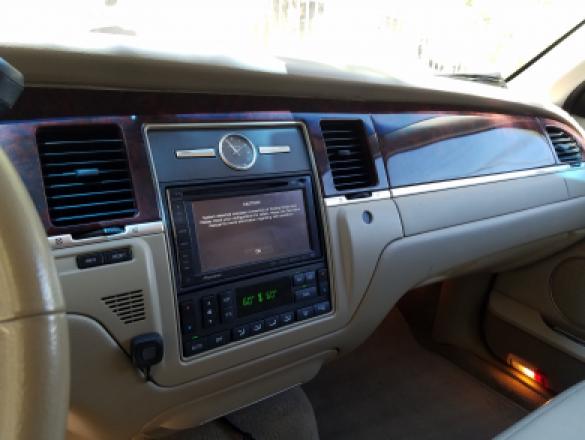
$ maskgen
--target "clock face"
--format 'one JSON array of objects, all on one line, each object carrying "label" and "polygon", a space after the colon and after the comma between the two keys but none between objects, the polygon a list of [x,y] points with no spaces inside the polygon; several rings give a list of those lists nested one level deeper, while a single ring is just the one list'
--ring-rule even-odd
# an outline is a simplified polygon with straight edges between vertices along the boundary
[{"label": "clock face", "polygon": [[228,134],[220,140],[219,147],[219,154],[224,163],[230,167],[237,170],[247,170],[253,166],[257,157],[257,152],[256,148],[249,139],[239,134]]}]

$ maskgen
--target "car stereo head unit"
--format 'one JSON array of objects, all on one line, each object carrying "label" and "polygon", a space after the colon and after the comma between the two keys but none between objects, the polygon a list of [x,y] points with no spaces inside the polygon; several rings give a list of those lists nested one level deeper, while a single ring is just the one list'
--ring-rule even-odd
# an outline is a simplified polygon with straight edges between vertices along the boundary
[{"label": "car stereo head unit", "polygon": [[318,212],[309,175],[285,178],[183,187],[168,189],[167,194],[174,234],[177,274],[180,280],[179,290],[183,291],[246,276],[271,272],[287,266],[322,259],[323,253],[318,224]]}]

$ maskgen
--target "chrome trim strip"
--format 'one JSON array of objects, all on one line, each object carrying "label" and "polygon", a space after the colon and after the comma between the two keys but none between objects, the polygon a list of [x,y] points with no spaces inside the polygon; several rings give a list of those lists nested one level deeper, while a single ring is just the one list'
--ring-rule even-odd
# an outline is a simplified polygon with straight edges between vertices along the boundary
[{"label": "chrome trim strip", "polygon": [[391,191],[387,190],[378,191],[372,192],[371,196],[362,198],[349,199],[345,196],[337,196],[329,197],[325,198],[325,203],[327,207],[331,207],[344,205],[358,203],[387,199],[391,199]]},{"label": "chrome trim strip", "polygon": [[291,149],[291,147],[286,145],[281,145],[283,146],[259,146],[258,149],[260,154],[275,154],[286,153],[290,153]]},{"label": "chrome trim strip", "polygon": [[418,194],[472,186],[518,179],[556,173],[573,169],[579,169],[566,165],[556,165],[547,167],[497,174],[459,179],[446,181],[423,184],[394,188],[390,190],[392,197],[401,197]]},{"label": "chrome trim strip", "polygon": [[175,153],[176,158],[180,159],[187,158],[212,158],[216,157],[216,153],[214,148],[202,148],[200,149],[190,149],[176,150]]},{"label": "chrome trim strip", "polygon": [[70,234],[66,234],[48,237],[50,247],[54,250],[63,249],[90,244],[100,243],[119,240],[129,238],[155,234],[164,232],[163,221],[156,221],[147,223],[128,225],[125,226],[124,231],[118,234],[80,239],[74,239]]}]

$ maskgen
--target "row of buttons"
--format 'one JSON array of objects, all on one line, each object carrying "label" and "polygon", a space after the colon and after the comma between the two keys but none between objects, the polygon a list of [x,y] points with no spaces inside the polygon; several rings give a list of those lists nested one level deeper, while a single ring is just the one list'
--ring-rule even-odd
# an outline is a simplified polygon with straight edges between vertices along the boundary
[{"label": "row of buttons", "polygon": [[182,200],[182,193],[174,191],[170,193],[170,198],[172,214],[175,231],[175,237],[177,250],[178,262],[182,286],[193,284],[193,269],[192,246],[190,233],[187,222],[184,204]]},{"label": "row of buttons", "polygon": [[131,248],[119,248],[112,250],[97,253],[85,254],[77,256],[76,260],[78,269],[83,269],[122,262],[132,260],[132,252]]},{"label": "row of buttons", "polygon": [[[234,320],[236,316],[235,305],[235,297],[234,291],[230,290],[217,295],[210,295],[202,298],[201,302],[203,322],[202,323],[204,328],[209,328],[218,324],[221,318],[221,323],[228,323]],[[219,301],[219,307],[218,307],[218,299]]]},{"label": "row of buttons", "polygon": [[238,326],[232,329],[217,333],[204,338],[194,337],[184,343],[184,356],[191,356],[208,349],[212,349],[226,344],[231,341],[236,341],[290,324],[296,320],[301,321],[319,315],[327,313],[331,310],[331,305],[329,301],[324,301],[314,305],[302,308],[295,311],[290,311],[261,320]]},{"label": "row of buttons", "polygon": [[314,271],[302,272],[294,274],[292,278],[294,289],[295,301],[298,302],[314,298],[319,295],[325,296],[329,294],[329,286],[327,273],[327,269],[321,269],[316,272]]},{"label": "row of buttons", "polygon": [[[202,327],[206,329],[211,328],[222,323],[229,323],[236,319],[235,294],[234,290],[229,290],[219,294],[209,295],[201,298],[202,323]],[[294,287],[295,302],[299,302],[315,298],[319,295],[328,295],[329,289],[326,269],[321,269],[316,272],[312,271],[300,272],[292,276],[292,284],[297,287]],[[181,304],[181,318],[183,334],[189,334],[193,332],[195,328],[195,315],[191,305],[187,307],[185,304],[191,303],[191,300]]]},{"label": "row of buttons", "polygon": [[[233,321],[236,317],[234,292],[230,290],[218,295],[209,295],[201,298],[201,302],[202,324],[203,328],[210,328],[222,323],[228,323]],[[193,301],[188,300],[181,303],[179,307],[182,331],[183,334],[192,334],[195,330],[196,315],[194,310]]]}]

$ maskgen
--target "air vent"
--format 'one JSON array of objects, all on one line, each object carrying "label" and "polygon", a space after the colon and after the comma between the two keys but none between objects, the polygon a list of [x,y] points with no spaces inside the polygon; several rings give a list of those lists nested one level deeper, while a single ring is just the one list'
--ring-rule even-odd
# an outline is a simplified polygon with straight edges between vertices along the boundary
[{"label": "air vent", "polygon": [[574,137],[564,130],[555,126],[546,126],[546,130],[560,162],[574,166],[580,166],[582,159],[582,154],[581,149]]},{"label": "air vent", "polygon": [[37,141],[41,162],[44,182],[50,217],[54,225],[59,226],[73,225],[131,217],[137,213],[126,151],[120,128],[115,125],[90,125],[88,126],[53,126],[40,128],[37,133]]},{"label": "air vent", "polygon": [[377,179],[362,121],[340,120],[321,121],[321,128],[326,147],[329,162],[335,188],[339,191],[346,191],[366,188],[377,184]]},{"label": "air vent", "polygon": [[125,324],[129,324],[144,320],[145,318],[144,296],[141,290],[129,292],[108,296],[101,299],[119,319]]}]

